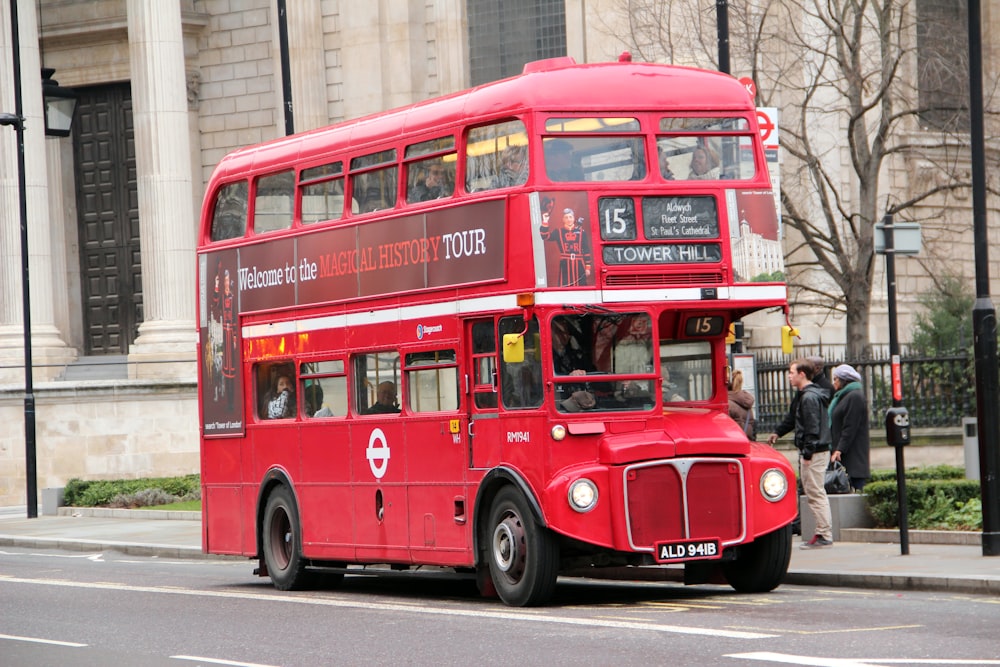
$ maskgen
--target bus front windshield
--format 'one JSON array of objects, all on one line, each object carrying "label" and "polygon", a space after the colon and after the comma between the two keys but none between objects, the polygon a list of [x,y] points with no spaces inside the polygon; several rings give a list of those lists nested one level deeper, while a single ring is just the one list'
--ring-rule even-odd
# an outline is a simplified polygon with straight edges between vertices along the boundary
[{"label": "bus front windshield", "polygon": [[551,357],[555,406],[561,412],[652,410],[657,401],[657,392],[661,392],[663,404],[708,400],[712,398],[712,344],[706,340],[656,340],[650,314],[640,312],[624,313],[589,313],[558,315],[551,320]]},{"label": "bus front windshield", "polygon": [[556,409],[562,412],[578,412],[588,410],[650,410],[655,404],[658,381],[654,357],[653,326],[648,313],[585,313],[556,316],[551,322],[552,372],[554,377]]}]

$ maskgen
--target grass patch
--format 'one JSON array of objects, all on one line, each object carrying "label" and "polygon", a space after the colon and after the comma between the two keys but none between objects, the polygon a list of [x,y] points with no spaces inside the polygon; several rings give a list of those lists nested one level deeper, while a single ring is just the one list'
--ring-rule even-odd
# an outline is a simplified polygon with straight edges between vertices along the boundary
[{"label": "grass patch", "polygon": [[148,506],[139,508],[140,509],[174,511],[201,511],[201,500],[193,500],[191,501],[187,501],[170,503],[159,505]]}]

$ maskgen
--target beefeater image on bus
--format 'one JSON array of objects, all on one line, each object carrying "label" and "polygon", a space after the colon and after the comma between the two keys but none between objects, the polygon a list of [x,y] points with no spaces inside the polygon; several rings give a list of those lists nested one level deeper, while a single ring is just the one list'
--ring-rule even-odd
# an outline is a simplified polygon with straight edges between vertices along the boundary
[{"label": "beefeater image on bus", "polygon": [[566,207],[563,211],[561,228],[549,228],[547,219],[543,219],[540,231],[543,240],[555,242],[559,255],[559,286],[592,285],[592,256],[590,239],[583,226],[583,218],[577,218],[574,209]]}]

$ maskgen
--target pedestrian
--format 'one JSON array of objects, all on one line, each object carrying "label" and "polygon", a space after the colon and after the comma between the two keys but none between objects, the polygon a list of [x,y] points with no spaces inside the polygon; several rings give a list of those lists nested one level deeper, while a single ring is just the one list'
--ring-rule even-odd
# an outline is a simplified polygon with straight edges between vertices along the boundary
[{"label": "pedestrian", "polygon": [[755,440],[755,419],[753,413],[754,396],[743,388],[743,371],[735,370],[732,374],[728,393],[729,415],[744,431],[749,440]]},{"label": "pedestrian", "polygon": [[[831,439],[827,409],[830,394],[812,382],[815,371],[815,365],[807,359],[798,359],[790,364],[788,373],[789,383],[797,390],[789,412],[794,418],[794,443],[800,454],[800,475],[809,508],[815,519],[815,533],[811,539],[803,543],[801,547],[807,549],[832,546],[832,520],[828,497],[825,491],[825,473],[830,461],[830,447]],[[781,435],[788,432],[786,418],[774,433],[769,436],[768,443],[773,445]]]},{"label": "pedestrian", "polygon": [[830,379],[825,372],[825,360],[820,356],[810,356],[805,359],[814,365],[813,383],[828,392],[828,399],[834,394],[834,389]]},{"label": "pedestrian", "polygon": [[847,470],[852,489],[861,493],[870,475],[870,442],[868,405],[861,383],[861,377],[857,370],[845,363],[833,369],[833,384],[835,392],[828,408],[833,446],[831,461],[840,461]]}]

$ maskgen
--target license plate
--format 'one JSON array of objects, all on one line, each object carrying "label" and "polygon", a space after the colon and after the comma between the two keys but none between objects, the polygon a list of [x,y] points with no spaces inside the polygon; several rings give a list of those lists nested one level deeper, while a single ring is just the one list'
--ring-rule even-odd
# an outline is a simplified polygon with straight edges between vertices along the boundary
[{"label": "license plate", "polygon": [[655,555],[658,562],[671,562],[721,558],[722,553],[718,539],[709,539],[707,540],[695,540],[657,543],[655,547],[656,551]]}]

